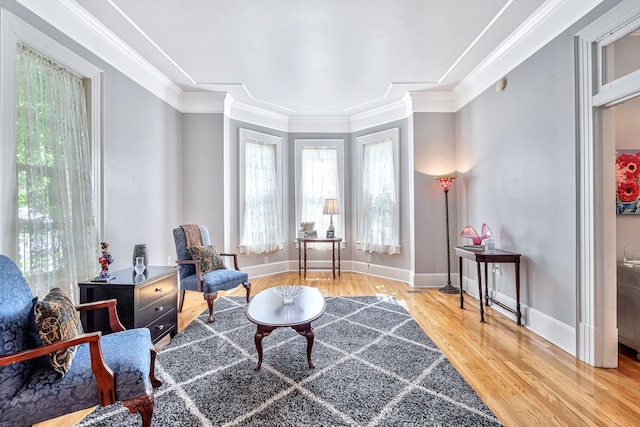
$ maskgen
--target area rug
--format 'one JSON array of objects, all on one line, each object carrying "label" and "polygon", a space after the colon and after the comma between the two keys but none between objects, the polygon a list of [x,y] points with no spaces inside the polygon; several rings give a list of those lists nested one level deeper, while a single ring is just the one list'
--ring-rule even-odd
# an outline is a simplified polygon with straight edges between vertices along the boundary
[{"label": "area rug", "polygon": [[[256,327],[245,318],[243,298],[223,297],[216,301],[216,323],[207,324],[205,312],[158,353],[156,369],[164,384],[156,390],[153,423],[158,426],[428,426],[432,425],[471,426],[502,425],[402,306],[392,297],[327,297],[326,312],[313,323],[315,338],[312,357],[316,367],[310,370],[306,360],[306,340],[290,328],[279,328],[262,340],[264,357],[261,371],[254,371],[257,355],[254,340]],[[95,411],[77,426],[128,426],[141,424],[139,414],[132,415],[118,403]]]}]

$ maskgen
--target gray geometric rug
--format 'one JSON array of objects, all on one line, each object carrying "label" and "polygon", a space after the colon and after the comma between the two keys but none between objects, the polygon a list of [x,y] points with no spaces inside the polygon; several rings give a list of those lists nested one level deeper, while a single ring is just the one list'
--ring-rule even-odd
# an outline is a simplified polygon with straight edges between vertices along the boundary
[{"label": "gray geometric rug", "polygon": [[[223,297],[216,300],[216,322],[207,325],[205,312],[157,354],[156,372],[164,383],[155,393],[153,425],[168,426],[475,426],[502,425],[402,306],[393,297],[328,297],[324,314],[312,324],[315,334],[312,358],[317,368],[309,370],[306,359],[306,339],[290,328],[279,328],[262,340],[264,357],[261,371],[254,371],[257,355],[254,340],[256,326],[247,320],[244,313],[245,305],[241,297]],[[118,403],[107,407],[99,408],[77,426],[128,426],[141,424],[139,414],[131,414]]]}]

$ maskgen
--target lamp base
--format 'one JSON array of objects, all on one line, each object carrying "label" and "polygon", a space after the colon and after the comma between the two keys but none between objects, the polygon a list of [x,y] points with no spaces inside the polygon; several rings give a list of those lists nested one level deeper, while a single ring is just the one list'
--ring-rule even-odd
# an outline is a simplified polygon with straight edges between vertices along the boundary
[{"label": "lamp base", "polygon": [[439,292],[447,294],[457,294],[460,292],[459,288],[452,286],[450,283],[445,286],[439,289]]}]

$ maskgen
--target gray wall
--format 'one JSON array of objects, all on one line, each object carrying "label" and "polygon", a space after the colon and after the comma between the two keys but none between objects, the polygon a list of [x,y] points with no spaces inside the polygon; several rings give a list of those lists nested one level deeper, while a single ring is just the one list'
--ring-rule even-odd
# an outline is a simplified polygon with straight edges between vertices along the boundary
[{"label": "gray wall", "polygon": [[183,188],[182,195],[183,217],[184,223],[202,224],[208,227],[212,241],[222,251],[225,230],[224,223],[224,185],[224,166],[223,157],[224,143],[223,136],[224,116],[220,113],[199,113],[197,114],[183,114],[183,133],[182,148],[183,152],[182,175]]},{"label": "gray wall", "polygon": [[[522,303],[575,328],[576,310],[576,226],[576,152],[573,42],[571,33],[565,32],[506,76],[508,81],[507,89],[499,94],[491,87],[456,114],[456,153],[460,176],[457,183],[458,209],[458,225],[471,224],[477,229],[485,222],[493,229],[497,247],[523,254],[522,287]],[[513,266],[506,266],[503,276],[495,276],[495,286],[500,293],[515,297]],[[466,275],[475,278],[473,271],[468,269]]]},{"label": "gray wall", "polygon": [[[446,220],[445,199],[443,189],[434,177],[456,173],[455,136],[455,113],[413,113],[414,147],[414,180],[415,252],[415,274],[425,273],[430,274],[447,272]],[[453,249],[462,226],[457,223],[457,196],[459,183],[456,179],[451,186],[448,197],[451,273],[457,273],[456,257]]]}]

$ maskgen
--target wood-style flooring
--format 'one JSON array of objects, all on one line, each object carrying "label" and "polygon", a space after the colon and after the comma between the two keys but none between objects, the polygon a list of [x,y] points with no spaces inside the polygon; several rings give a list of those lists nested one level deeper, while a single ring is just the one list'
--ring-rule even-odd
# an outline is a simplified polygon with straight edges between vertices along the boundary
[{"label": "wood-style flooring", "polygon": [[[405,283],[356,273],[344,273],[335,280],[330,273],[310,272],[304,281],[294,272],[252,279],[252,295],[266,288],[284,284],[302,284],[318,288],[325,296],[353,296],[390,295],[399,300],[498,418],[507,426],[640,426],[640,363],[629,349],[621,347],[618,369],[594,368],[579,361],[564,351],[489,307],[485,313],[487,324],[480,323],[478,301],[472,298],[465,298],[465,310],[459,309],[459,295],[441,294],[436,288],[417,292]],[[183,311],[178,317],[181,330],[207,307],[201,294],[188,292]],[[39,426],[71,426],[91,411],[82,411],[65,417],[39,424]],[[242,296],[245,290],[241,287],[224,295]]]}]

